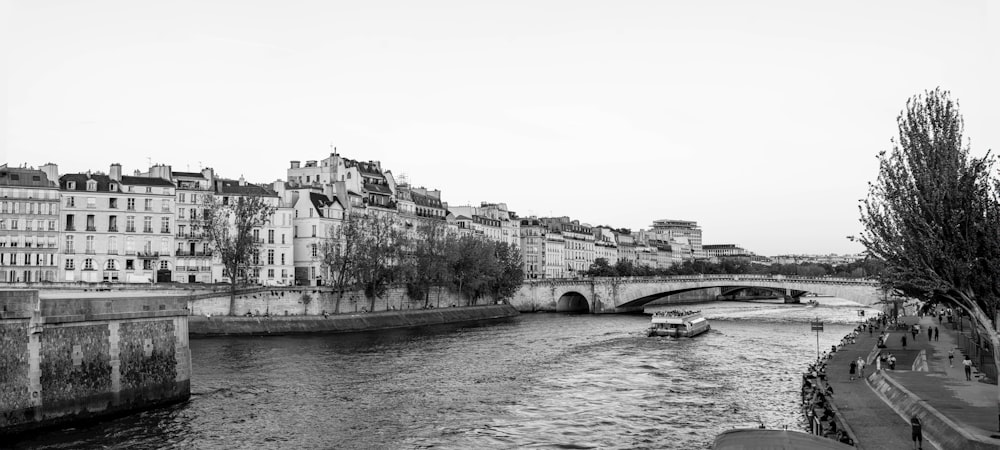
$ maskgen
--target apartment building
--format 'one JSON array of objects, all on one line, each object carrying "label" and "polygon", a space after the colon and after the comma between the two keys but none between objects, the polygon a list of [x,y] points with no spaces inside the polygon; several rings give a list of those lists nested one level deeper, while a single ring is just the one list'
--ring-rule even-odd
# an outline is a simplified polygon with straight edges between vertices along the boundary
[{"label": "apartment building", "polygon": [[58,224],[60,210],[57,167],[53,164],[48,164],[39,169],[9,167],[5,164],[0,167],[0,282],[17,282],[28,283],[57,281],[58,265],[58,245],[59,237]]}]

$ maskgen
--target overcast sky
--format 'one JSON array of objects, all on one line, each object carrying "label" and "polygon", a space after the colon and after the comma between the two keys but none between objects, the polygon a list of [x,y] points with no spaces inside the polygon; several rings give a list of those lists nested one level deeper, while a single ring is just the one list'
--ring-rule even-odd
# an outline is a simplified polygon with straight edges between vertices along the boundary
[{"label": "overcast sky", "polygon": [[10,165],[59,163],[61,173],[107,169],[118,161],[127,173],[161,162],[181,171],[212,167],[223,176],[266,182],[285,178],[289,160],[323,159],[334,144],[345,158],[379,160],[398,177],[404,173],[413,184],[441,189],[450,205],[502,201],[521,215],[567,215],[593,225],[642,228],[661,218],[698,220],[706,244],[736,243],[760,254],[859,252],[861,247],[845,238],[860,231],[857,206],[877,172],[876,153],[889,148],[897,116],[908,97],[940,85],[958,98],[975,154],[1000,148],[998,62],[1000,8],[983,1],[814,2],[724,1],[334,1],[0,1],[0,81],[6,85],[0,96],[0,152]]}]

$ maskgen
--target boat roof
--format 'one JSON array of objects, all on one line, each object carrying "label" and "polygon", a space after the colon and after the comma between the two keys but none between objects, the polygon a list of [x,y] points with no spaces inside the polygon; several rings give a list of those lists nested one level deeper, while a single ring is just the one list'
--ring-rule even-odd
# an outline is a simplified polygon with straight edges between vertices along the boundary
[{"label": "boat roof", "polygon": [[723,432],[717,436],[712,447],[713,450],[754,450],[777,449],[797,450],[802,449],[829,450],[840,450],[853,449],[854,447],[837,441],[799,431],[766,429],[735,429]]}]

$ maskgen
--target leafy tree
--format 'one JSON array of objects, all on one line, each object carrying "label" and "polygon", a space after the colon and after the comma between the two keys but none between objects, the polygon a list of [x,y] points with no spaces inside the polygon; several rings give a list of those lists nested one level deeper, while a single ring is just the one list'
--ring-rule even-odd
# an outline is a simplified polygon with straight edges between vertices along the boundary
[{"label": "leafy tree", "polygon": [[884,261],[885,269],[880,275],[883,282],[906,296],[947,302],[967,312],[992,343],[994,363],[1000,363],[1000,342],[995,321],[1000,291],[1000,279],[995,276],[1000,266],[1000,208],[997,182],[991,178],[994,159],[988,154],[980,158],[970,156],[970,146],[962,141],[963,121],[957,105],[946,91],[936,89],[910,99],[898,118],[899,138],[890,152],[879,153],[880,170],[877,181],[869,186],[868,196],[860,206],[861,222],[865,228],[860,240],[872,255]]},{"label": "leafy tree", "polygon": [[584,274],[585,276],[598,277],[609,277],[620,276],[615,267],[611,266],[606,258],[596,258],[589,268]]},{"label": "leafy tree", "polygon": [[247,195],[236,197],[230,197],[231,201],[223,201],[213,196],[208,199],[205,234],[211,245],[215,255],[219,258],[230,281],[230,315],[235,315],[235,295],[239,279],[247,276],[246,271],[250,267],[253,255],[258,254],[260,243],[253,235],[251,231],[266,224],[275,211],[275,206],[268,204],[260,195]]},{"label": "leafy tree", "polygon": [[467,297],[470,304],[474,304],[478,297],[486,291],[486,286],[491,275],[496,272],[496,261],[493,255],[495,251],[491,243],[481,238],[468,235],[464,235],[451,242],[448,253],[448,263],[452,277],[452,282],[456,287],[459,294]]},{"label": "leafy tree", "polygon": [[524,280],[523,262],[520,252],[517,247],[505,242],[494,242],[495,251],[494,255],[496,262],[496,271],[493,275],[491,283],[493,294],[495,300],[504,301],[514,296]]},{"label": "leafy tree", "polygon": [[362,233],[363,219],[355,214],[346,214],[340,227],[331,226],[326,238],[322,243],[317,256],[320,260],[321,266],[327,275],[326,279],[331,281],[331,285],[337,292],[337,298],[335,303],[334,314],[340,313],[340,307],[345,291],[355,283],[356,270]]},{"label": "leafy tree", "polygon": [[424,300],[424,307],[428,306],[430,302],[429,294],[433,286],[443,286],[450,278],[448,262],[448,250],[450,241],[455,238],[448,233],[444,221],[430,219],[420,222],[416,231],[417,236],[412,245],[412,254],[405,260],[404,269],[408,294],[413,300]]}]

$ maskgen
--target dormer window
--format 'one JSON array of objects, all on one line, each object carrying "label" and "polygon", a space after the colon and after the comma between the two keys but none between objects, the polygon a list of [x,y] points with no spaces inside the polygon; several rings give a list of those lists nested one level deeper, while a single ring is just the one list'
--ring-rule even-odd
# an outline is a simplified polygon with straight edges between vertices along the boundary
[{"label": "dormer window", "polygon": [[117,184],[113,183],[112,182],[109,186],[109,190],[113,192],[116,192],[118,187],[117,188]]},{"label": "dormer window", "polygon": [[75,190],[76,188],[75,181],[68,181],[67,184],[67,189],[70,190]]},{"label": "dormer window", "polygon": [[95,180],[89,180],[87,181],[87,185],[86,187],[87,191],[96,191],[97,189],[97,181]]}]

